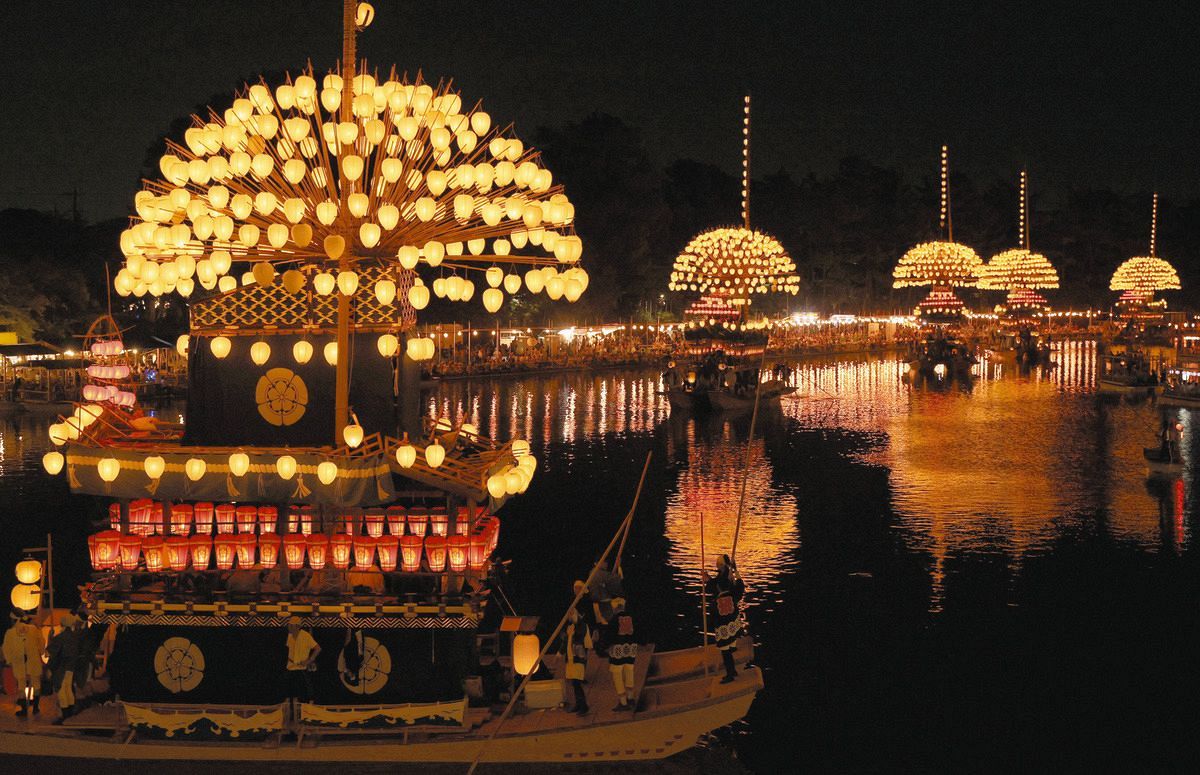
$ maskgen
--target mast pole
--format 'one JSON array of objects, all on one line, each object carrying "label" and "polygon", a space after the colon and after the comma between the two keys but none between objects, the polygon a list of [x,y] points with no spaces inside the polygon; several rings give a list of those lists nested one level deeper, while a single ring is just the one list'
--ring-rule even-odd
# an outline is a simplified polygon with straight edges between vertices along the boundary
[{"label": "mast pole", "polygon": [[1152,203],[1152,215],[1149,248],[1149,253],[1150,257],[1155,257],[1156,251],[1156,235],[1157,223],[1158,201],[1158,194],[1154,191]]},{"label": "mast pole", "polygon": [[941,147],[940,174],[940,193],[941,197],[939,226],[948,241],[953,242],[953,232],[950,205],[948,159],[948,146],[944,145]]},{"label": "mast pole", "polygon": [[[333,440],[335,446],[340,444],[343,429],[349,421],[350,332],[351,298],[339,290],[337,310],[337,360],[335,370],[335,402]],[[342,18],[343,32],[341,69],[343,82],[340,109],[340,120],[344,122],[353,121],[353,82],[356,66],[356,0],[343,0]],[[353,265],[353,259],[348,248],[353,244],[354,236],[349,214],[343,209],[340,226],[347,248],[339,259],[339,271],[349,271]],[[352,183],[340,177],[340,199],[345,203],[347,192],[343,189]]]},{"label": "mast pole", "polygon": [[749,200],[750,184],[750,105],[751,97],[747,94],[744,98],[743,133],[742,146],[742,210],[743,224],[746,229],[750,228]]},{"label": "mast pole", "polygon": [[1028,211],[1028,201],[1027,170],[1022,170],[1020,178],[1020,206],[1019,225],[1021,244],[1025,250],[1030,250],[1030,227]]}]

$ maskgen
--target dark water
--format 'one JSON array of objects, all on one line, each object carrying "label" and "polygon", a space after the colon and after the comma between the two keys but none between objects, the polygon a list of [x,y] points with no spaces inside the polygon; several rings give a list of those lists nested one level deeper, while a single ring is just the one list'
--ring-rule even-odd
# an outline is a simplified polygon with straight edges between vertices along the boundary
[{"label": "dark water", "polygon": [[[973,386],[909,387],[891,360],[800,363],[796,395],[761,415],[746,467],[748,416],[673,416],[652,372],[615,372],[522,380],[447,383],[430,400],[431,411],[475,422],[487,436],[529,438],[542,463],[528,493],[505,507],[500,554],[513,560],[504,591],[517,609],[555,623],[569,599],[570,582],[585,574],[629,507],[647,451],[654,454],[625,558],[629,598],[644,636],[665,650],[699,643],[700,517],[708,560],[730,548],[744,471],[747,487],[737,559],[748,585],[748,614],[767,684],[747,720],[662,771],[814,770],[1177,769],[1194,760],[1200,571],[1192,545],[1197,452],[1188,410],[1168,410],[1185,424],[1185,473],[1177,480],[1147,480],[1140,448],[1153,443],[1163,410],[1153,405],[1096,396],[1092,345],[1066,343],[1050,373],[1023,375],[986,363]],[[0,568],[11,568],[20,548],[55,530],[59,584],[85,577],[84,526],[101,508],[40,472],[46,418],[0,416],[0,505],[4,535]]]}]

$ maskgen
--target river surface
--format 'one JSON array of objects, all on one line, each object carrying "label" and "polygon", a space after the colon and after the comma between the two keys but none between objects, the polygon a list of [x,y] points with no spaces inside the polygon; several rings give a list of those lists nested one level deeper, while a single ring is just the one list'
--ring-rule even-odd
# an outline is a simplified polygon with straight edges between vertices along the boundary
[{"label": "river surface", "polygon": [[[430,412],[476,423],[485,436],[529,438],[541,463],[529,491],[505,507],[499,555],[512,560],[503,591],[515,607],[552,625],[629,508],[646,455],[653,454],[624,560],[628,596],[643,638],[666,650],[700,643],[700,554],[709,562],[731,549],[742,488],[746,491],[736,560],[747,583],[747,614],[767,684],[745,721],[659,771],[932,770],[1171,768],[1191,759],[1200,683],[1196,657],[1200,615],[1200,573],[1191,539],[1195,523],[1197,438],[1188,411],[1096,395],[1096,353],[1090,342],[1056,344],[1057,369],[1027,374],[985,362],[971,385],[909,385],[901,364],[889,359],[800,362],[791,378],[798,392],[763,411],[747,449],[750,414],[673,414],[654,372],[636,371],[446,382],[427,398]],[[66,494],[64,481],[41,472],[48,417],[0,415],[1,568],[12,568],[21,547],[39,543],[53,530],[60,601],[86,576],[86,525],[101,514],[102,504]],[[1147,479],[1140,449],[1153,444],[1163,413],[1185,424],[1185,473],[1177,479]]]}]

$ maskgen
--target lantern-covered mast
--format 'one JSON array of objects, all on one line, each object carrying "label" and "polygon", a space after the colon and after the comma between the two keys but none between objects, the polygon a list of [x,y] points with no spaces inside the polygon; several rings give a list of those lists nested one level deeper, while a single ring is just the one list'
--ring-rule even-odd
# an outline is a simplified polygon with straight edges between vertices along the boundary
[{"label": "lantern-covered mast", "polygon": [[1155,191],[1152,200],[1152,208],[1149,243],[1149,255],[1144,257],[1135,257],[1128,259],[1117,268],[1110,281],[1110,290],[1123,292],[1122,301],[1132,304],[1145,306],[1151,303],[1156,292],[1166,290],[1179,290],[1181,286],[1179,277],[1175,269],[1167,260],[1157,257],[1156,252],[1158,201],[1158,195]]},{"label": "lantern-covered mast", "polygon": [[1059,280],[1057,272],[1045,256],[1030,250],[1030,218],[1028,210],[1028,181],[1027,172],[1023,170],[1020,176],[1018,230],[1020,247],[1003,251],[992,258],[982,269],[979,280],[979,288],[987,290],[999,290],[1008,292],[1005,305],[1005,312],[1042,309],[1048,304],[1038,290],[1059,288]]}]

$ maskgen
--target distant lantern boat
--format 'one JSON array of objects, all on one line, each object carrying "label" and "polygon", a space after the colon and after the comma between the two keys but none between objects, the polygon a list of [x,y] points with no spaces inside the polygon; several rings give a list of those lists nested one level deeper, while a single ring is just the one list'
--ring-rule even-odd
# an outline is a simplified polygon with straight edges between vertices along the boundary
[{"label": "distant lantern boat", "polygon": [[1158,197],[1156,192],[1153,196],[1149,251],[1149,256],[1129,258],[1116,269],[1110,281],[1110,290],[1123,292],[1118,303],[1136,314],[1142,313],[1153,307],[1165,307],[1165,302],[1154,303],[1154,295],[1160,291],[1181,289],[1180,279],[1176,270],[1168,261],[1156,256]]},{"label": "distant lantern boat", "polygon": [[1026,171],[1022,171],[1020,178],[1018,223],[1021,247],[1004,251],[994,256],[980,271],[978,287],[984,290],[1007,291],[1006,301],[996,309],[1008,317],[1018,317],[1034,314],[1044,314],[1048,309],[1048,302],[1037,290],[1057,289],[1059,285],[1058,272],[1044,255],[1032,251],[1030,245],[1030,219],[1028,209],[1028,180]]}]

